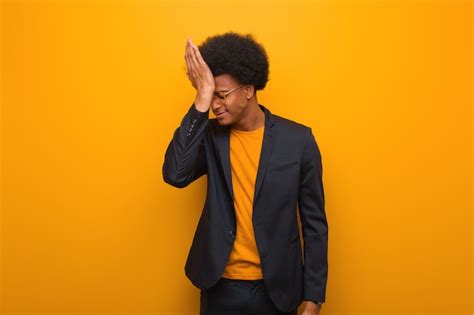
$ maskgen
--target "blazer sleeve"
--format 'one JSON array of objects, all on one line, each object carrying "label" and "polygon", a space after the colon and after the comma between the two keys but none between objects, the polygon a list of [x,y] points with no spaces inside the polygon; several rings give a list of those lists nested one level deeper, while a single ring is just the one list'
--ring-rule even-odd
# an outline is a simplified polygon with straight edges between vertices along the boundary
[{"label": "blazer sleeve", "polygon": [[204,142],[204,138],[209,121],[209,110],[205,112],[198,111],[193,103],[186,113],[179,126],[175,131],[166,151],[162,171],[164,181],[173,186],[179,188],[185,187],[203,175],[207,173],[207,168]]},{"label": "blazer sleeve", "polygon": [[322,179],[322,160],[319,148],[310,127],[308,127],[305,138],[303,152],[302,154],[300,184],[298,196],[298,207],[302,226],[304,245],[304,300],[310,300],[314,301],[325,302],[325,298],[328,270],[328,260],[327,256],[328,246],[328,225],[325,210],[324,190]]}]

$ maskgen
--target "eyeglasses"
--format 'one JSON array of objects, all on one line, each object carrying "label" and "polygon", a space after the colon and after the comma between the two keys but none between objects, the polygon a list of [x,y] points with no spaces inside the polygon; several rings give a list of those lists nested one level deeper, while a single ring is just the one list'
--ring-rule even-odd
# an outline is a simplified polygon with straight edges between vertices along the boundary
[{"label": "eyeglasses", "polygon": [[214,96],[215,96],[221,101],[225,104],[226,104],[226,98],[228,95],[242,86],[242,84],[226,92],[214,92]]}]

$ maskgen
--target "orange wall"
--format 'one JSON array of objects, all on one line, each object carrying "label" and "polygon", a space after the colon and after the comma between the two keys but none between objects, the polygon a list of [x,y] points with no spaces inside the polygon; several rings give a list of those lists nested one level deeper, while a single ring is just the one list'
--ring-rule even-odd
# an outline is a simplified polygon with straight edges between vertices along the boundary
[{"label": "orange wall", "polygon": [[472,314],[472,152],[472,7],[469,1],[257,1],[161,1],[7,1],[2,2],[2,199],[1,314],[88,314],[198,314],[199,292],[184,275],[184,265],[205,197],[206,176],[181,191],[163,183],[161,171],[164,153],[174,131],[195,97],[185,73],[184,49],[187,35],[200,44],[207,36],[231,30],[253,34],[266,47],[270,60],[270,81],[258,100],[275,113],[311,126],[322,150],[327,213],[330,228],[327,302],[320,313],[330,315],[395,314]]}]

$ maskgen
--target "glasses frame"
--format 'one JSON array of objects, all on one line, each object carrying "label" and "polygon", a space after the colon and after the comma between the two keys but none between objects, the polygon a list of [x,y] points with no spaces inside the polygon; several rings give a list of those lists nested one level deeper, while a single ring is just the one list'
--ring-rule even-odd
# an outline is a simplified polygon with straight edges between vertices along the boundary
[{"label": "glasses frame", "polygon": [[[227,96],[233,92],[234,91],[243,86],[245,84],[240,84],[240,85],[222,94],[221,94],[214,92],[213,98],[214,97],[215,97],[220,101],[218,102],[223,102],[224,105],[226,105],[226,100]],[[223,95],[223,99],[222,97]]]}]

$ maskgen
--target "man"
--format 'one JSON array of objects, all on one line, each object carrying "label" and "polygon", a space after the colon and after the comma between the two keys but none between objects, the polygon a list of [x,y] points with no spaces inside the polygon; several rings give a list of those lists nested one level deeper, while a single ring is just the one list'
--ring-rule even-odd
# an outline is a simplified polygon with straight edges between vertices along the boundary
[{"label": "man", "polygon": [[[163,167],[164,182],[179,188],[185,187],[207,173],[207,196],[185,267],[185,273],[195,286],[201,289],[200,315],[227,315],[236,314],[257,315],[296,314],[300,304],[305,300],[304,315],[317,315],[325,298],[328,269],[327,258],[328,227],[324,206],[321,156],[311,128],[271,113],[268,108],[258,103],[256,91],[264,89],[268,80],[269,64],[265,49],[250,36],[230,32],[208,38],[198,49],[188,37],[185,55],[188,77],[197,92],[196,98],[176,130],[166,152]],[[297,207],[301,219],[304,244],[304,265],[297,220]],[[211,107],[217,118],[209,119],[209,108]]]}]

